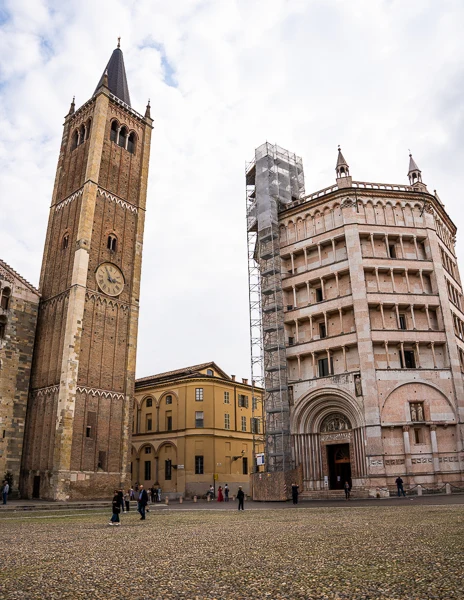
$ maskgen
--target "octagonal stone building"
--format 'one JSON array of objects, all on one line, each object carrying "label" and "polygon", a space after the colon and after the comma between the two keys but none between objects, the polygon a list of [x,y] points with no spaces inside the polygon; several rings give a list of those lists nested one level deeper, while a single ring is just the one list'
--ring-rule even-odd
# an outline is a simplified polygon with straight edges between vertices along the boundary
[{"label": "octagonal stone building", "polygon": [[[395,487],[395,479],[400,475],[410,490],[420,485],[431,488],[462,482],[464,466],[463,431],[464,313],[462,307],[462,289],[455,251],[456,229],[437,194],[431,194],[422,180],[422,173],[410,155],[409,186],[353,181],[346,161],[339,148],[334,185],[306,196],[301,159],[276,146],[267,143],[256,150],[255,160],[247,166],[247,188],[251,321],[261,328],[262,377],[265,388],[266,464],[268,472],[300,468],[304,494],[312,496],[322,489],[341,490],[347,480],[358,493]],[[255,352],[252,363],[260,363]],[[253,280],[253,263],[258,276]]]}]

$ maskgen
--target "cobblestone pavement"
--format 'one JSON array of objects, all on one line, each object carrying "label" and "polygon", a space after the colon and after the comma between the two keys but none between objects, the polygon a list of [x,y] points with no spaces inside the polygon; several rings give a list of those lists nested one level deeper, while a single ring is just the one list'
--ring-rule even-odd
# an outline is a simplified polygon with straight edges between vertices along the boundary
[{"label": "cobblestone pavement", "polygon": [[464,505],[435,506],[400,503],[358,507],[354,503],[341,507],[318,507],[281,510],[210,511],[192,510],[182,511],[152,510],[143,524],[135,512],[121,516],[121,527],[108,526],[109,514],[102,511],[64,514],[52,511],[22,514],[7,512],[0,514],[2,549],[0,553],[0,599],[110,599],[114,600],[177,599],[310,599],[397,600],[464,599]]}]

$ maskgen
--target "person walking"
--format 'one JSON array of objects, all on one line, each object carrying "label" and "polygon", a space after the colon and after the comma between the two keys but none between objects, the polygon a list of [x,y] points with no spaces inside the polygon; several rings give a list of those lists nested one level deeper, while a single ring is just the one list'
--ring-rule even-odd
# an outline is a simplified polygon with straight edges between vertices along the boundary
[{"label": "person walking", "polygon": [[294,505],[298,504],[299,487],[298,484],[294,483],[293,482],[291,487],[292,495],[292,500]]},{"label": "person walking", "polygon": [[130,490],[128,490],[124,495],[125,508],[125,512],[127,512],[128,513],[130,509],[130,501],[131,497]]},{"label": "person walking", "polygon": [[215,496],[214,487],[213,485],[210,485],[209,489],[207,493],[207,497],[209,495],[211,501],[213,500]]},{"label": "person walking", "polygon": [[348,500],[350,499],[350,493],[351,489],[350,485],[348,481],[345,481],[344,486],[345,495],[345,499]]},{"label": "person walking", "polygon": [[244,510],[244,501],[245,495],[243,491],[241,486],[239,486],[237,494],[238,506],[238,510]]},{"label": "person walking", "polygon": [[157,492],[157,502],[160,503],[161,503],[161,498],[162,490],[160,485],[158,483]]},{"label": "person walking", "polygon": [[148,501],[148,496],[147,492],[144,488],[143,484],[142,483],[139,487],[138,508],[138,512],[139,512],[141,516],[140,520],[145,520],[146,516],[145,514],[146,512],[146,508]]},{"label": "person walking", "polygon": [[120,524],[120,520],[119,516],[121,508],[120,507],[120,499],[119,495],[118,490],[114,490],[114,494],[112,502],[112,516],[110,520],[109,525],[114,526],[119,526]]},{"label": "person walking", "polygon": [[7,480],[4,480],[3,483],[2,491],[2,495],[3,505],[5,505],[7,504],[8,496],[10,488],[9,484]]},{"label": "person walking", "polygon": [[401,477],[399,475],[395,481],[395,482],[397,486],[397,491],[398,497],[400,497],[402,492],[404,498],[406,495],[403,486],[403,481]]},{"label": "person walking", "polygon": [[229,487],[227,483],[226,483],[224,487],[224,498],[225,502],[229,502]]},{"label": "person walking", "polygon": [[222,488],[220,485],[218,489],[218,494],[217,501],[219,502],[223,502],[224,500],[224,498]]}]

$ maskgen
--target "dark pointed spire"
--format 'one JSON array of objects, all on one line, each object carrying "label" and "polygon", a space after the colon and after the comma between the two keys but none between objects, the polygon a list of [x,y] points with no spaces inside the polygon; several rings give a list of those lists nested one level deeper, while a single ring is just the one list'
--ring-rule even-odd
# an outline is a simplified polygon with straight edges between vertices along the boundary
[{"label": "dark pointed spire", "polygon": [[68,114],[69,115],[70,115],[74,114],[75,110],[75,96],[73,96],[73,100],[72,100]]},{"label": "dark pointed spire", "polygon": [[[103,85],[107,86],[111,93],[128,105],[131,106],[130,97],[124,63],[123,54],[120,48],[120,38],[118,38],[118,46],[113,52],[109,61],[94,93]],[[107,80],[105,82],[105,74]]]},{"label": "dark pointed spire", "polygon": [[349,166],[344,157],[341,151],[341,149],[339,145],[338,147],[338,154],[336,166],[336,174],[337,178],[345,177],[349,176]]},{"label": "dark pointed spire", "polygon": [[150,109],[150,99],[149,99],[146,107],[146,111],[144,116],[147,118],[151,118]]}]

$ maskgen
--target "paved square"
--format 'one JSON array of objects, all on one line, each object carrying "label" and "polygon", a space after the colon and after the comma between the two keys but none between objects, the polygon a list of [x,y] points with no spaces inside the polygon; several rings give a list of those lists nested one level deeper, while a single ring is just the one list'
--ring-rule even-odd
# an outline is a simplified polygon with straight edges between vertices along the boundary
[{"label": "paved square", "polygon": [[109,513],[100,511],[83,514],[71,511],[65,515],[46,511],[39,513],[0,513],[1,540],[0,599],[123,599],[128,600],[157,599],[378,599],[460,599],[464,597],[463,540],[464,507],[460,505],[443,506],[383,505],[372,507],[353,506],[325,508],[304,507],[269,510],[222,511],[172,510],[159,508],[152,510],[143,524],[135,512],[121,516],[121,527],[108,527]]}]

